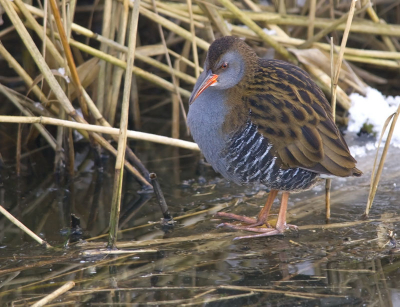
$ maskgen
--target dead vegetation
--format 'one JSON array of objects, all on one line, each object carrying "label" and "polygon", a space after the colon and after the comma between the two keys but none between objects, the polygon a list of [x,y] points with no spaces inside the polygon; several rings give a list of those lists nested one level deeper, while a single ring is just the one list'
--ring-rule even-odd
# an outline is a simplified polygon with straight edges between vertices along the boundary
[{"label": "dead vegetation", "polygon": [[[349,96],[353,91],[364,95],[367,85],[379,88],[389,93],[398,92],[400,60],[400,3],[396,1],[357,1],[346,46],[339,52],[348,17],[351,1],[322,0],[257,2],[252,0],[234,1],[223,0],[211,1],[104,0],[91,3],[49,0],[33,5],[21,0],[0,0],[4,22],[0,35],[0,56],[2,71],[0,75],[0,92],[7,104],[13,104],[14,108],[2,107],[0,123],[32,124],[36,129],[10,142],[17,148],[16,163],[17,174],[20,169],[21,145],[41,137],[54,152],[55,172],[70,176],[74,175],[74,146],[73,133],[78,132],[99,155],[104,151],[116,157],[113,202],[114,207],[110,225],[109,247],[115,247],[124,170],[135,176],[144,191],[152,191],[149,172],[130,148],[126,146],[128,138],[159,143],[198,151],[197,145],[191,142],[185,123],[188,98],[199,74],[208,46],[217,36],[232,35],[242,37],[262,56],[287,60],[303,66],[329,98],[336,96],[336,122],[346,126],[350,101]],[[378,186],[390,140],[399,112],[387,119],[386,127],[391,123],[389,136],[376,172],[372,172],[370,193],[365,214],[368,216]],[[201,296],[221,289],[202,288],[192,299],[178,303],[196,304],[203,301]],[[249,288],[236,290],[246,292],[238,295],[251,296],[264,291]],[[342,56],[344,60],[339,73],[332,74],[331,63],[341,62]],[[300,296],[296,291],[285,295]],[[332,95],[332,84],[338,90]],[[35,238],[42,244],[49,244],[39,238]],[[329,37],[334,37],[332,48]]]}]

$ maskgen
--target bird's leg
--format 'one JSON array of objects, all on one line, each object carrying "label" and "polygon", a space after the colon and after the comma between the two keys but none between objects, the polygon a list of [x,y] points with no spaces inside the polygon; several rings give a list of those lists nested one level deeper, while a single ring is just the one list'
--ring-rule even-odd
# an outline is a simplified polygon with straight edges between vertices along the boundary
[{"label": "bird's leg", "polygon": [[273,203],[278,193],[278,190],[276,190],[272,189],[269,194],[266,202],[262,210],[259,212],[257,220],[257,223],[256,223],[250,226],[256,227],[254,226],[260,226],[266,224],[269,228],[270,226],[267,221],[268,219],[269,213]]},{"label": "bird's leg", "polygon": [[286,224],[286,220],[287,206],[289,197],[289,193],[287,192],[283,192],[282,195],[281,205],[275,229],[281,232],[282,232],[288,228],[297,230],[298,227],[296,225]]},{"label": "bird's leg", "polygon": [[229,223],[225,223],[222,225],[235,229],[240,230],[244,230],[254,232],[259,232],[259,234],[244,236],[236,237],[235,240],[249,238],[261,237],[278,235],[282,235],[284,231],[288,228],[297,229],[297,226],[293,225],[286,224],[286,219],[287,205],[289,196],[289,192],[283,192],[282,195],[281,205],[278,216],[277,222],[275,228],[264,228],[247,226],[237,226]]},{"label": "bird's leg", "polygon": [[268,198],[263,208],[259,213],[257,219],[251,218],[244,216],[237,215],[232,213],[219,212],[214,216],[219,217],[220,217],[232,219],[239,221],[241,221],[245,223],[250,224],[248,227],[252,227],[261,226],[265,224],[269,227],[270,227],[267,221],[270,209],[271,209],[273,202],[276,197],[278,193],[278,190],[271,190],[268,196]]}]

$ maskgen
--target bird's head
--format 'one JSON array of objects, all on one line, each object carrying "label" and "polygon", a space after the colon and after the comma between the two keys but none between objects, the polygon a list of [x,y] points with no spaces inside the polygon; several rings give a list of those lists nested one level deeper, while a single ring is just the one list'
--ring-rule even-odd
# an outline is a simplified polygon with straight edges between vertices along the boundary
[{"label": "bird's head", "polygon": [[218,90],[226,90],[246,81],[248,79],[254,74],[254,67],[258,57],[252,49],[241,39],[230,36],[226,36],[214,41],[210,46],[204,66],[204,71],[199,77],[195,85],[191,96],[189,102],[191,105],[207,88],[212,87]]}]

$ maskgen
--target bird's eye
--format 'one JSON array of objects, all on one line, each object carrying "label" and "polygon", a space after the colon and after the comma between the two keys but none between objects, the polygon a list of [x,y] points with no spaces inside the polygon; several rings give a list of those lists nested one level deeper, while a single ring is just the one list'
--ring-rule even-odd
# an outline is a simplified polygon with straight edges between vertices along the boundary
[{"label": "bird's eye", "polygon": [[221,65],[221,69],[226,69],[228,67],[228,63],[226,62],[225,62]]}]

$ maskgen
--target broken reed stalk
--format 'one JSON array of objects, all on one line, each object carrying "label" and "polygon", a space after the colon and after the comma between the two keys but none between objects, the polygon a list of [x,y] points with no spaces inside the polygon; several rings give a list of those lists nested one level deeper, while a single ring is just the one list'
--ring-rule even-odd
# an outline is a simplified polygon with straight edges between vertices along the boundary
[{"label": "broken reed stalk", "polygon": [[[356,0],[352,0],[349,12],[345,30],[343,35],[340,49],[336,64],[334,67],[333,63],[333,59],[334,47],[333,40],[331,37],[331,89],[332,95],[331,102],[333,119],[335,119],[336,109],[336,103],[337,89],[343,57],[352,21],[354,14]],[[325,195],[326,201],[326,220],[329,221],[330,219],[330,199],[331,179],[326,179],[326,185],[325,189],[326,193]]]},{"label": "broken reed stalk", "polygon": [[139,14],[140,0],[135,0],[131,15],[131,23],[129,29],[129,40],[128,47],[130,51],[127,57],[127,66],[125,75],[123,96],[120,126],[120,132],[118,142],[118,152],[116,160],[113,189],[112,203],[110,219],[108,246],[109,249],[115,249],[116,245],[118,228],[118,224],[120,212],[120,207],[122,196],[122,188],[126,147],[127,139],[127,129],[128,125],[130,97],[132,80],[132,70],[134,62]]},{"label": "broken reed stalk", "polygon": [[1,213],[15,225],[25,232],[28,235],[37,242],[41,245],[47,247],[45,248],[49,248],[53,247],[44,240],[39,237],[11,214],[2,206],[0,204],[0,213]]},{"label": "broken reed stalk", "polygon": [[71,289],[75,286],[75,282],[71,281],[69,281],[59,288],[39,301],[32,305],[30,306],[33,307],[39,307],[47,305],[47,304],[60,296]]},{"label": "broken reed stalk", "polygon": [[170,223],[173,219],[168,209],[168,207],[160,185],[158,181],[157,176],[155,173],[151,173],[150,176],[151,181],[153,186],[156,197],[164,218],[164,224],[165,222]]}]

